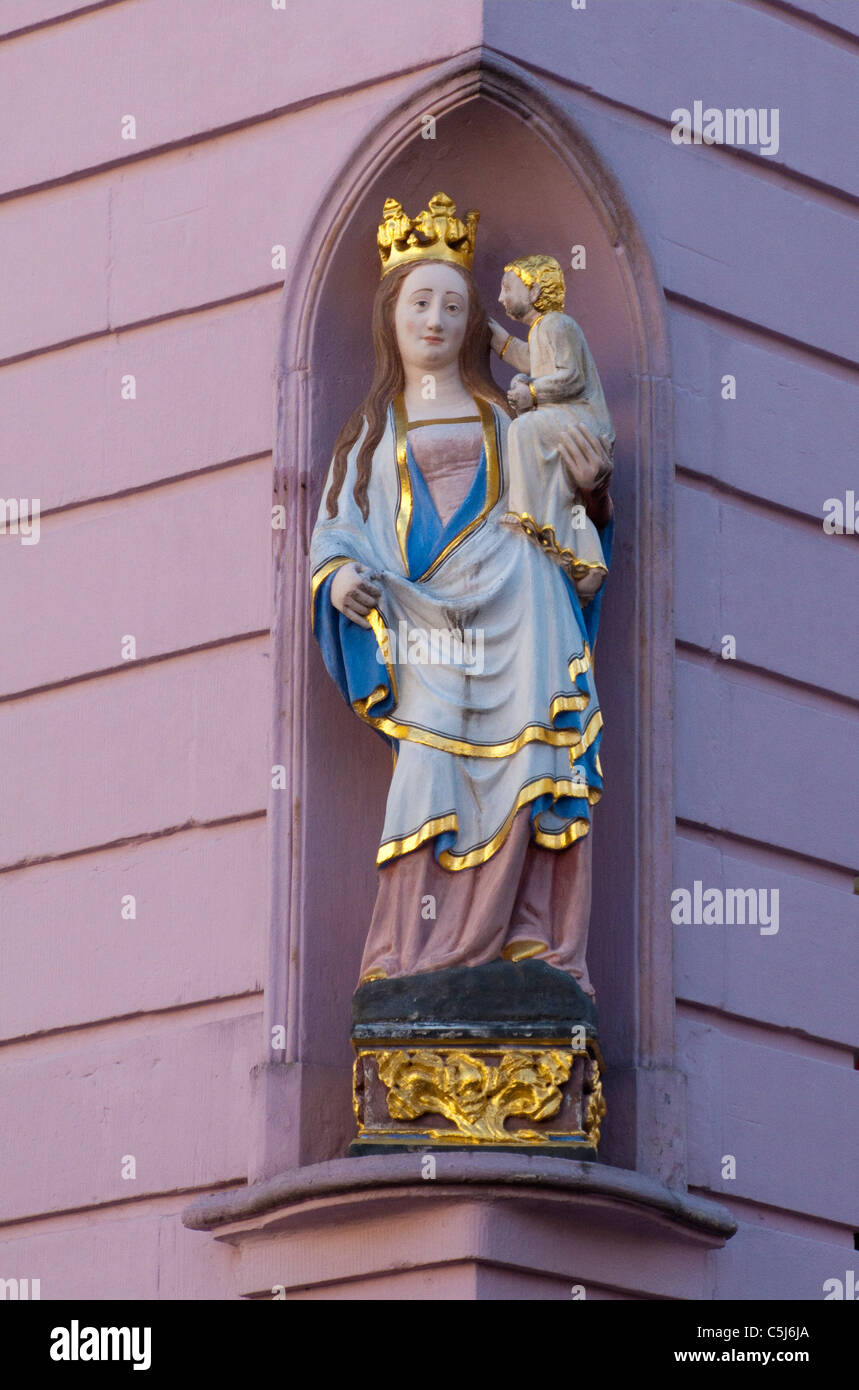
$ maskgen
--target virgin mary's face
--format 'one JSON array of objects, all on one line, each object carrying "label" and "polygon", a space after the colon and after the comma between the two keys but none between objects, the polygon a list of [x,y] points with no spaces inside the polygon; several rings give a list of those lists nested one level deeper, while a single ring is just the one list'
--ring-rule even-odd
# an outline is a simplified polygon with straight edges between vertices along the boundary
[{"label": "virgin mary's face", "polygon": [[394,318],[397,341],[404,366],[428,373],[448,367],[457,362],[466,331],[468,315],[468,287],[462,275],[452,266],[441,262],[429,261],[418,265],[403,279],[396,305]]}]

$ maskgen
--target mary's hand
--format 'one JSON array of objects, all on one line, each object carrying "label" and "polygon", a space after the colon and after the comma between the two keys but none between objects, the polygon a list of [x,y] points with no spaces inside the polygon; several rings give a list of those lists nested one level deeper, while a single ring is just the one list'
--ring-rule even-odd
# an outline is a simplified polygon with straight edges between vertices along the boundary
[{"label": "mary's hand", "polygon": [[572,482],[582,490],[588,491],[607,487],[613,470],[612,454],[604,439],[595,435],[582,423],[575,423],[566,428],[559,438],[558,447]]},{"label": "mary's hand", "polygon": [[372,582],[373,574],[366,566],[357,562],[351,562],[340,567],[332,580],[330,595],[332,604],[350,620],[365,628],[369,628],[370,624],[366,619],[367,614],[374,608],[381,594],[381,590]]},{"label": "mary's hand", "polygon": [[570,480],[582,493],[588,518],[600,529],[607,524],[613,511],[609,490],[613,468],[612,452],[604,440],[594,435],[584,424],[578,423],[569,427],[560,438],[558,446]]}]

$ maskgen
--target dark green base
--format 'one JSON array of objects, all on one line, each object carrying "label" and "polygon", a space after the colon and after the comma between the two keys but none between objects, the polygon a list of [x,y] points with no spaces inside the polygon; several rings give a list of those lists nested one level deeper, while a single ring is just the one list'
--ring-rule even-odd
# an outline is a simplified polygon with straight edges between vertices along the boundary
[{"label": "dark green base", "polygon": [[367,1045],[379,1040],[457,1042],[483,1039],[490,1041],[569,1038],[572,1026],[583,1025],[588,1039],[598,1037],[596,1008],[592,999],[585,995],[571,975],[534,959],[515,964],[499,960],[475,967],[458,967],[419,975],[367,982],[354,993],[352,1004],[352,1041]]}]

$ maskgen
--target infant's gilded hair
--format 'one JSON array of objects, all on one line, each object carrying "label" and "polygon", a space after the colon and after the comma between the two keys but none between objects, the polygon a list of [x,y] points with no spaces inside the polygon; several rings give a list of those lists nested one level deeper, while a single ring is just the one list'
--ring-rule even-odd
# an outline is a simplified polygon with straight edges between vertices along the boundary
[{"label": "infant's gilded hair", "polygon": [[514,272],[529,288],[536,282],[541,288],[534,306],[541,313],[552,311],[563,312],[565,303],[565,283],[561,266],[555,258],[543,253],[518,258],[505,265],[504,270]]}]

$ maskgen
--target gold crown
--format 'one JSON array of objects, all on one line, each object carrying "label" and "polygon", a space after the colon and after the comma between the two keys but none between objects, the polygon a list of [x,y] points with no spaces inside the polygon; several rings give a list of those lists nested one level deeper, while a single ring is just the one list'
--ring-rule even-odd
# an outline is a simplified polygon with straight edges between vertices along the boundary
[{"label": "gold crown", "polygon": [[383,277],[396,266],[423,258],[441,259],[471,269],[473,261],[477,223],[480,215],[478,211],[468,212],[464,222],[457,217],[455,205],[448,195],[439,191],[429,199],[428,206],[413,219],[406,214],[398,200],[387,198],[383,208],[383,221],[378,228],[377,242],[381,260]]}]

